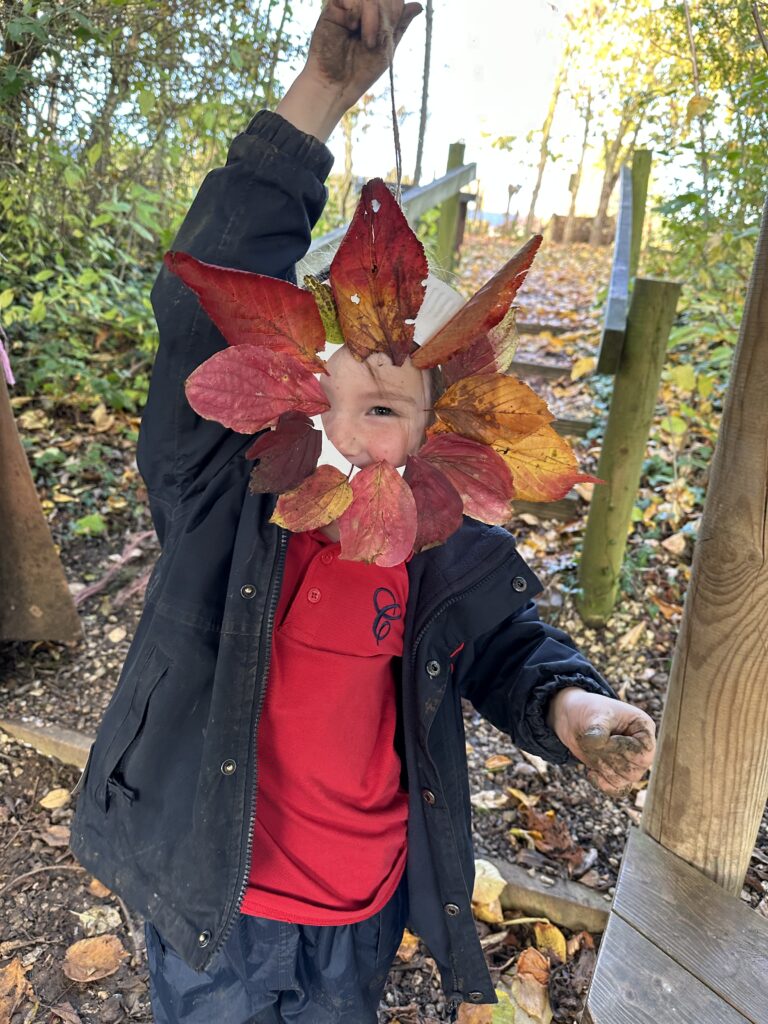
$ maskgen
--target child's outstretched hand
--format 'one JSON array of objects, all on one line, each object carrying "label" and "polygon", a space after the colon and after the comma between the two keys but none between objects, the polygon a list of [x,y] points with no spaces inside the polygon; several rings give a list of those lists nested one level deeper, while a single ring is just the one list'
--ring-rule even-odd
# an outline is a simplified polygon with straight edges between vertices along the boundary
[{"label": "child's outstretched hand", "polygon": [[621,797],[629,794],[632,784],[638,782],[653,762],[656,743],[654,722],[644,711],[624,702],[585,691],[578,687],[568,687],[555,694],[550,703],[548,714],[548,723],[572,754],[586,765],[588,778],[592,784],[608,794]]},{"label": "child's outstretched hand", "polygon": [[301,130],[325,142],[344,113],[363,96],[390,64],[394,50],[412,20],[422,10],[421,3],[399,0],[325,0],[323,9],[312,35],[306,65],[276,108],[279,114]]}]

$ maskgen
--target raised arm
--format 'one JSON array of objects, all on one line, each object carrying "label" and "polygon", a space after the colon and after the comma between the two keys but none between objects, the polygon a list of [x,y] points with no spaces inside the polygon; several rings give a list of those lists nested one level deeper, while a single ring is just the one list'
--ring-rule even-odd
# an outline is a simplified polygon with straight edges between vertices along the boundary
[{"label": "raised arm", "polygon": [[[274,112],[260,111],[231,144],[225,166],[211,171],[206,177],[171,247],[209,263],[295,281],[294,266],[309,247],[311,232],[328,198],[324,183],[333,159],[324,142],[346,109],[357,101],[388,65],[393,47],[421,6],[396,0],[330,0],[316,25],[306,65]],[[159,331],[160,341],[141,427],[137,456],[139,468],[149,491],[154,520],[162,541],[169,519],[179,504],[246,449],[250,439],[199,417],[187,403],[183,384],[192,371],[226,343],[199,305],[197,296],[163,266],[152,289],[151,299]]]}]

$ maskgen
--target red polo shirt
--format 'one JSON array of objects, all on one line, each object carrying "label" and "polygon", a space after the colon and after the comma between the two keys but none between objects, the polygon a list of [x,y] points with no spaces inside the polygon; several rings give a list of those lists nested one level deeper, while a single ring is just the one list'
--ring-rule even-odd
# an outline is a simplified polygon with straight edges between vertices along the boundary
[{"label": "red polo shirt", "polygon": [[340,546],[318,531],[290,535],[283,584],[276,613],[268,685],[258,732],[258,793],[252,858],[242,912],[278,920],[315,925],[337,925],[364,920],[380,910],[396,890],[406,862],[407,793],[400,788],[400,760],[394,748],[396,709],[393,658],[402,656],[404,615],[409,588],[405,564],[387,568],[339,559]]}]

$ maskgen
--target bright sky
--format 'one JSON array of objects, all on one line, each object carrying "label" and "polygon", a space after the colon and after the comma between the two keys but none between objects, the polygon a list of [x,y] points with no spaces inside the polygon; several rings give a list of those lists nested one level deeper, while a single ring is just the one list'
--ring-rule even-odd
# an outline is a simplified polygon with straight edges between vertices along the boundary
[{"label": "bright sky", "polygon": [[[525,143],[527,133],[543,124],[562,47],[565,14],[577,0],[451,0],[434,0],[434,13],[429,108],[421,184],[443,174],[450,141],[465,142],[465,162],[476,162],[486,211],[505,212],[508,184],[520,184],[522,190],[511,202],[526,214],[535,180],[539,142]],[[400,128],[404,172],[412,174],[415,163],[423,63],[425,20],[423,13],[414,21],[395,55],[395,104],[412,112]],[[370,177],[386,174],[395,164],[387,77],[382,77],[375,89],[378,98],[369,117],[359,121],[354,146],[354,174]],[[556,137],[568,132],[573,138],[555,149],[565,152],[563,158],[547,166],[536,210],[537,214],[566,213],[569,205],[568,181],[578,156],[582,128],[565,96],[553,129]],[[598,154],[589,150],[578,212],[591,212],[596,203],[599,180],[593,166]],[[294,26],[309,35],[321,8],[320,0],[296,0]],[[505,153],[491,147],[494,137],[514,134],[519,141],[517,150]],[[338,129],[328,142],[336,157],[335,171],[343,169],[343,139]],[[283,69],[283,84],[289,84],[293,72]]]}]

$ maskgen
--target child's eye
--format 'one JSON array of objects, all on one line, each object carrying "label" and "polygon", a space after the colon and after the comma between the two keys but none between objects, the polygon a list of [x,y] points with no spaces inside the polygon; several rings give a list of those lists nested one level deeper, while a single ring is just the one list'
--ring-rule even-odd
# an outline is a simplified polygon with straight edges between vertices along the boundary
[{"label": "child's eye", "polygon": [[382,416],[397,415],[390,407],[380,406],[374,406],[370,411],[375,415],[384,415]]}]

